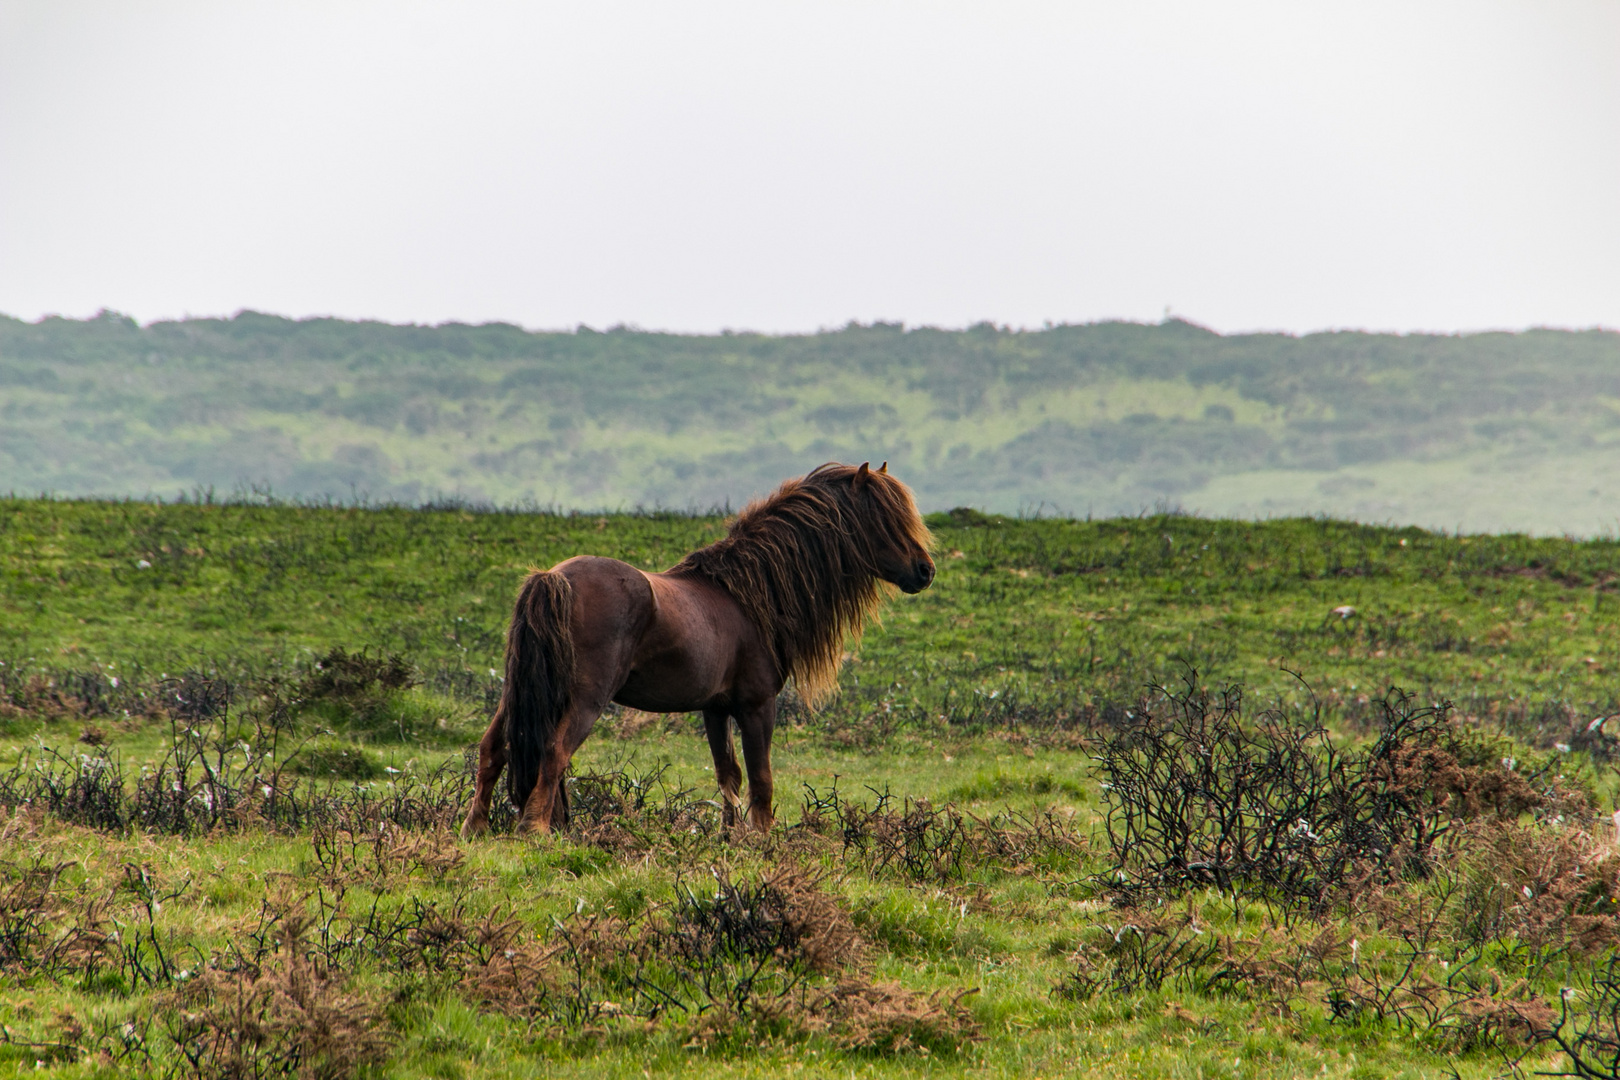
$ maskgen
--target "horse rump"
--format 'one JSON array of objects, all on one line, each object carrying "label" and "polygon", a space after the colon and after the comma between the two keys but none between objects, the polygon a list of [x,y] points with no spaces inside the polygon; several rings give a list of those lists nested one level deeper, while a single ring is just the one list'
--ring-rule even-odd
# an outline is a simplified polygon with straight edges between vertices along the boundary
[{"label": "horse rump", "polygon": [[505,658],[506,673],[499,710],[504,722],[508,761],[508,790],[513,803],[521,809],[537,783],[545,756],[553,752],[557,727],[568,708],[575,661],[571,627],[572,588],[567,578],[555,572],[538,571],[531,574],[519,592],[508,634]]}]

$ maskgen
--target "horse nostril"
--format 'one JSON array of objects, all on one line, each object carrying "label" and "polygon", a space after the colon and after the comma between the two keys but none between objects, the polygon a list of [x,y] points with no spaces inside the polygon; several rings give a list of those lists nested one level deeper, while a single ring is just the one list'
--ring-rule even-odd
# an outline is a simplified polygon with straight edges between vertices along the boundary
[{"label": "horse nostril", "polygon": [[925,587],[933,580],[935,573],[935,566],[930,562],[925,561],[917,564],[916,571],[917,576]]}]

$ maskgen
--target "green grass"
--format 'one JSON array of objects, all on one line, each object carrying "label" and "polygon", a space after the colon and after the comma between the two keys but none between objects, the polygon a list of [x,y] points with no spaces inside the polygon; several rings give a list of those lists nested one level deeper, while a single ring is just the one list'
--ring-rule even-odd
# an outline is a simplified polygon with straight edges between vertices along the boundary
[{"label": "green grass", "polygon": [[[1238,681],[1261,693],[1292,692],[1296,670],[1321,694],[1355,694],[1394,683],[1464,699],[1602,707],[1613,699],[1615,613],[1620,611],[1620,542],[1447,535],[1311,519],[1250,523],[1163,516],[1088,522],[974,516],[965,528],[937,515],[939,580],[926,594],[898,603],[866,639],[845,678],[857,701],[878,692],[890,708],[970,714],[973,694],[998,695],[979,711],[1002,712],[1001,698],[1090,700],[1133,693],[1144,681],[1169,678],[1189,662],[1206,678]],[[298,664],[334,646],[402,653],[426,671],[485,674],[498,664],[510,596],[526,571],[587,550],[656,570],[721,534],[720,519],[677,515],[615,516],[9,500],[0,502],[0,652],[16,662],[165,674],[188,666]]]},{"label": "green grass", "polygon": [[[1389,685],[1453,701],[1521,761],[1559,760],[1612,810],[1608,766],[1553,746],[1616,706],[1617,543],[1437,534],[1305,519],[1249,524],[1171,516],[1096,521],[1016,520],[965,513],[934,517],[940,574],[929,592],[896,601],[849,657],[840,698],[816,717],[789,707],[774,752],[783,826],[799,822],[802,784],[871,805],[879,794],[955,807],[981,821],[1050,814],[1088,842],[1078,853],[1050,850],[1030,862],[982,857],[948,880],[918,880],[861,860],[833,839],[725,840],[636,818],[630,832],[657,841],[641,851],[585,835],[526,841],[503,835],[460,847],[459,863],[374,855],[357,877],[331,877],[314,834],[253,826],[188,837],[90,829],[19,807],[0,820],[0,889],[16,890],[30,866],[60,866],[55,935],[94,897],[126,936],[143,926],[133,872],[170,894],[151,924],[188,964],[243,942],[271,897],[316,909],[341,884],[344,912],[404,912],[417,903],[518,918],[529,941],[595,913],[650,919],[719,866],[740,880],[798,863],[820,875],[868,945],[859,976],[921,995],[962,993],[982,1038],[957,1050],[886,1055],[840,1048],[833,1034],[778,1032],[705,1043],[685,1021],[607,1020],[581,1031],[484,1009],[446,974],[359,961],[350,988],[377,998],[394,1044],[378,1074],[397,1076],[575,1075],[1364,1076],[1498,1075],[1503,1058],[1488,1046],[1463,1052],[1393,1022],[1336,1023],[1315,984],[1280,1011],[1271,1001],[1184,984],[1069,1002],[1052,990],[1132,914],[1114,907],[1094,876],[1109,866],[1091,745],[1100,719],[1137,706],[1151,682],[1242,683],[1251,701],[1298,712],[1315,701],[1344,741],[1357,739]],[[42,748],[118,759],[131,781],[171,748],[177,680],[214,674],[250,691],[298,686],[333,648],[405,658],[421,681],[409,690],[299,704],[277,745],[303,782],[382,794],[458,757],[483,729],[512,593],[528,567],[591,551],[657,569],[721,533],[718,518],[12,500],[0,504],[0,671],[0,768],[39,761]],[[134,1066],[50,1056],[65,1021],[114,1032],[135,1014],[163,1014],[175,991],[106,972],[53,979],[6,964],[0,946],[0,1071],[95,1076]],[[608,716],[577,758],[577,772],[666,768],[665,784],[710,797],[713,773],[695,720]],[[1246,940],[1335,929],[1371,958],[1392,947],[1395,931],[1366,912],[1337,912],[1330,924],[1208,891],[1178,897],[1211,933]],[[1597,961],[1576,955],[1543,972],[1533,992],[1551,994]],[[269,700],[241,691],[233,715],[263,714]],[[97,727],[100,750],[79,740]]]}]

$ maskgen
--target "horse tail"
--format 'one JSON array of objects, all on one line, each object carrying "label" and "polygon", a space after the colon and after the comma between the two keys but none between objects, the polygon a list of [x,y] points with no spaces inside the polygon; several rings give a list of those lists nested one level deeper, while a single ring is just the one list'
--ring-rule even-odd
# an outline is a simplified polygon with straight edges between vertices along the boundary
[{"label": "horse tail", "polygon": [[568,707],[575,670],[574,648],[571,628],[572,588],[567,578],[556,572],[540,571],[530,574],[519,592],[508,634],[505,658],[506,675],[498,712],[503,718],[508,755],[508,791],[513,802],[521,807],[537,783],[545,756],[552,751],[556,730]]}]

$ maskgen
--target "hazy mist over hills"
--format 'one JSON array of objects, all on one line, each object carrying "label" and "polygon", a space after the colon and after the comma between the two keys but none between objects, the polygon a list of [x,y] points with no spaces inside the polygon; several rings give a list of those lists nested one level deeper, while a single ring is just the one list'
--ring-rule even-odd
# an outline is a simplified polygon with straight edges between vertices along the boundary
[{"label": "hazy mist over hills", "polygon": [[677,335],[622,329],[539,334],[506,324],[417,326],[244,314],[140,325],[117,314],[26,323],[0,316],[0,492],[172,498],[189,490],[417,502],[440,497],[585,508],[733,506],[827,459],[889,461],[931,510],[966,504],[993,511],[1113,515],[1169,505],[1211,515],[1264,516],[1311,513],[1480,531],[1600,533],[1620,525],[1620,333],[1539,330],[1450,336],[1351,333],[1219,335],[1185,322],[1096,324],[1014,332],[983,324],[958,332],[875,323],[808,335]]}]

